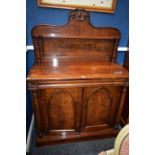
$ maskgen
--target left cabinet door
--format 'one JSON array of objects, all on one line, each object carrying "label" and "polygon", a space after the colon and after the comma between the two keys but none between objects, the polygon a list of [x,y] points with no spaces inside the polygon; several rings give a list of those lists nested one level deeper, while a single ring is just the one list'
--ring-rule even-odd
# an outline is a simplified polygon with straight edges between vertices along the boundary
[{"label": "left cabinet door", "polygon": [[58,135],[63,133],[66,134],[78,132],[80,128],[80,124],[81,102],[81,89],[79,88],[49,88],[47,89],[41,89],[36,91],[36,98],[37,102],[36,104],[34,99],[33,101],[35,114],[37,125],[36,123],[36,128],[38,128],[41,135],[51,134],[55,134]]}]

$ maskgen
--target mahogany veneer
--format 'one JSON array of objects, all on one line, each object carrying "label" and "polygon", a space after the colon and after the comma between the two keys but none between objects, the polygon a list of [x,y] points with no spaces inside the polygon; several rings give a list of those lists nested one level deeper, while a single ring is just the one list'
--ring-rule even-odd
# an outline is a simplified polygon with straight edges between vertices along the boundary
[{"label": "mahogany veneer", "polygon": [[118,132],[118,126],[120,123],[120,119],[128,85],[128,71],[120,65],[116,64],[116,53],[120,34],[119,30],[112,28],[97,28],[91,25],[89,21],[89,13],[83,10],[73,10],[69,17],[69,22],[64,26],[42,25],[37,26],[32,29],[32,37],[34,46],[35,62],[27,78],[28,88],[32,91],[33,107],[35,120],[36,134],[36,143],[38,146],[45,145],[97,138],[115,136]]}]

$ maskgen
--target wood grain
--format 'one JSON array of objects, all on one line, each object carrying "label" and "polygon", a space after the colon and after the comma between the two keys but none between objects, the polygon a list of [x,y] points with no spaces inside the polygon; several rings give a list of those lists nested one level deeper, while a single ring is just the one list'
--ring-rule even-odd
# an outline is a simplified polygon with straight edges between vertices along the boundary
[{"label": "wood grain", "polygon": [[40,146],[45,145],[83,140],[105,137],[115,136],[118,132],[118,128],[115,128],[119,125],[127,89],[128,85],[128,71],[121,65],[116,64],[116,52],[120,35],[119,29],[111,28],[97,28],[91,25],[89,21],[89,15],[86,11],[76,10],[71,12],[68,23],[64,26],[41,25],[37,26],[32,29],[32,36],[34,47],[35,62],[27,77],[28,87],[32,92],[33,104],[33,110],[35,115],[36,135],[36,145]]}]

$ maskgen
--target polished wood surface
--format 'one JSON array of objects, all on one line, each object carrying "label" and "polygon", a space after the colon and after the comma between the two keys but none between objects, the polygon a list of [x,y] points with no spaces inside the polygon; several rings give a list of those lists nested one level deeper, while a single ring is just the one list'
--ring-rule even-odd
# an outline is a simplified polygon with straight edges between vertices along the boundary
[{"label": "polished wood surface", "polygon": [[92,25],[89,20],[90,18],[88,13],[82,10],[78,11],[80,12],[75,11],[71,12],[68,23],[64,26],[44,25],[35,26],[32,30],[32,37],[34,46],[35,56],[35,63],[37,64],[41,64],[45,62],[49,62],[53,61],[53,57],[59,61],[64,60],[64,59],[68,61],[84,61],[91,62],[97,60],[95,61],[110,62],[116,62],[116,54],[119,38],[120,40],[120,32],[118,29],[109,27],[97,28]]},{"label": "polished wood surface", "polygon": [[122,78],[128,78],[128,73],[121,65],[109,63],[99,62],[91,62],[93,63],[87,62],[68,62],[62,63],[62,60],[60,63],[56,60],[57,61],[53,62],[49,65],[45,64],[41,65],[34,65],[31,70],[28,76],[27,80],[43,80],[41,79],[48,80],[57,80],[82,79],[95,79]]},{"label": "polished wood surface", "polygon": [[91,25],[89,21],[89,17],[88,13],[82,10],[71,12],[68,23],[64,26],[59,26],[43,25],[37,26],[32,29],[32,37],[34,45],[35,63],[31,69],[27,77],[28,87],[32,92],[33,108],[35,118],[36,136],[36,145],[40,146],[45,145],[68,142],[90,139],[113,136],[118,133],[118,125],[119,125],[128,85],[128,71],[123,66],[116,64],[116,52],[120,35],[119,29],[111,28],[97,28]]},{"label": "polished wood surface", "polygon": [[122,87],[116,86],[111,86],[105,85],[102,87],[92,87],[86,88],[84,89],[83,107],[83,111],[82,115],[83,119],[82,125],[83,131],[95,131],[104,129],[107,127],[109,127],[115,123],[116,119],[116,115],[117,109],[119,106],[119,100],[121,95]]}]

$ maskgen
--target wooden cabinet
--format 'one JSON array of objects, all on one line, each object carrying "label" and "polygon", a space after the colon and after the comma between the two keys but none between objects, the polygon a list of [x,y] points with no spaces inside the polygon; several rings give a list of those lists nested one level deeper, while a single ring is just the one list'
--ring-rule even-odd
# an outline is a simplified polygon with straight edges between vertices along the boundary
[{"label": "wooden cabinet", "polygon": [[[98,137],[114,136],[118,132],[118,128],[114,128],[119,125],[120,113],[123,102],[125,94],[126,86],[122,86],[112,85],[108,86],[103,83],[101,86],[95,87],[79,87],[47,88],[34,90],[30,84],[30,89],[32,89],[33,105],[34,113],[35,117],[36,133],[38,141],[36,141],[38,145],[44,145],[49,144],[60,143],[69,141],[73,141],[83,139],[88,139]],[[49,87],[49,85],[44,85],[44,87]],[[42,87],[41,85],[38,86]]]},{"label": "wooden cabinet", "polygon": [[120,120],[128,85],[128,71],[123,66],[116,64],[116,52],[120,35],[119,29],[111,28],[96,28],[89,23],[89,14],[82,9],[71,13],[68,24],[58,27],[50,25],[41,25],[37,26],[32,29],[32,37],[34,45],[35,63],[31,69],[27,79],[28,87],[30,91],[31,89],[33,102],[32,102],[35,119],[36,143],[38,146],[82,140],[114,136],[119,132],[118,125],[120,124]]}]

